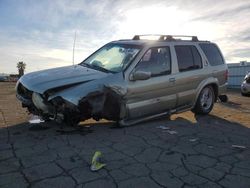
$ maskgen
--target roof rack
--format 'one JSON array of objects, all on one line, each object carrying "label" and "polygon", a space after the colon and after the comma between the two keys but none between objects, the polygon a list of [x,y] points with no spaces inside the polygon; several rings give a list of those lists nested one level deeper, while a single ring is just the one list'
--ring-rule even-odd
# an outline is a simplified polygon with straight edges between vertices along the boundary
[{"label": "roof rack", "polygon": [[162,35],[154,34],[150,34],[148,35],[135,35],[132,40],[141,40],[141,37],[158,37],[158,40],[161,41],[179,41],[183,39],[180,38],[189,38],[192,40],[183,40],[185,41],[191,41],[195,42],[199,41],[197,36],[193,36],[179,35]]}]

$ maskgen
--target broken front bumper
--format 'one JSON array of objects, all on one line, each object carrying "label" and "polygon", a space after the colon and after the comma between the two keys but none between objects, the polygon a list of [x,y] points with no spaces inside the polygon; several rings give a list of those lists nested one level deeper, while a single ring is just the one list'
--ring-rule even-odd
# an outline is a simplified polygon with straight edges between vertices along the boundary
[{"label": "broken front bumper", "polygon": [[17,99],[23,103],[21,104],[25,107],[30,106],[33,104],[32,101],[32,100],[26,98],[18,94],[16,94]]}]

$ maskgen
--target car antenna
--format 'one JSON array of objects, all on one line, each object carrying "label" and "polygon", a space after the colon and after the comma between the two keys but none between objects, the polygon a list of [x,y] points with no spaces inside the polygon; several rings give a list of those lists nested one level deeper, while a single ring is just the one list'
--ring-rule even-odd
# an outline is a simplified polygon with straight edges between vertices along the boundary
[{"label": "car antenna", "polygon": [[72,63],[74,66],[74,54],[75,48],[76,36],[76,32],[75,30],[74,38],[73,47],[73,52]]}]

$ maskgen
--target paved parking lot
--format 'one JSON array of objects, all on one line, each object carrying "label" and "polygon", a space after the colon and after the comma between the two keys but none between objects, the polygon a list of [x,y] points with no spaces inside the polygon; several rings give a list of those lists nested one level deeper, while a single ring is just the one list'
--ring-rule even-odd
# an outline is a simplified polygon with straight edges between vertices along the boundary
[{"label": "paved parking lot", "polygon": [[[198,118],[197,123],[193,123],[181,118],[173,121],[161,120],[121,129],[113,129],[107,124],[91,126],[90,130],[86,129],[80,131],[58,132],[60,128],[54,124],[48,125],[49,129],[40,130],[36,127],[32,127],[31,125],[23,124],[12,126],[7,129],[1,129],[0,176],[1,187],[25,187],[30,185],[34,187],[69,187],[177,187],[193,186],[196,185],[202,187],[249,187],[250,183],[250,148],[249,129],[212,116]],[[92,155],[98,150],[103,153],[103,159],[108,166],[98,172],[91,172],[89,168]],[[177,134],[171,134],[165,130],[156,127],[163,125],[177,132]],[[248,147],[246,148],[233,148],[232,145],[238,145]]]},{"label": "paved parking lot", "polygon": [[[27,123],[27,116],[16,101],[8,104],[0,103],[1,114],[0,143],[0,187],[92,187],[96,188],[101,187],[133,187],[137,188],[156,187],[250,187],[250,142],[249,115],[248,109],[236,107],[229,103],[223,107],[217,104],[212,114],[207,116],[194,117],[191,112],[172,116],[171,120],[163,119],[153,121],[126,128],[113,128],[111,123],[92,123],[89,128],[82,124],[81,129],[61,128],[53,122],[45,124],[36,125]],[[90,162],[95,151],[101,151],[106,167],[96,172],[90,172]],[[242,115],[241,119],[230,119],[237,111]],[[15,95],[6,91],[11,100]],[[6,102],[7,97],[3,99],[3,93],[0,98]],[[16,119],[7,114],[15,114]],[[225,111],[224,116],[221,110]],[[245,98],[241,100],[250,100]]]}]

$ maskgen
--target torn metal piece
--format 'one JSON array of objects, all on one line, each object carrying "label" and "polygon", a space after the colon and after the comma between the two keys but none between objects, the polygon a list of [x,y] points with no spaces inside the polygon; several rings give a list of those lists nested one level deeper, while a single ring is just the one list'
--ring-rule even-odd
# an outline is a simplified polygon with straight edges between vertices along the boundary
[{"label": "torn metal piece", "polygon": [[98,121],[98,120],[103,118],[109,120],[117,121],[124,117],[126,115],[125,113],[126,111],[122,108],[125,108],[125,103],[120,95],[111,89],[111,88],[104,87],[99,91],[97,91],[90,93],[79,101],[79,106],[78,108],[80,112],[80,114],[84,115],[86,117],[81,117],[81,119],[85,119],[92,118]]}]

